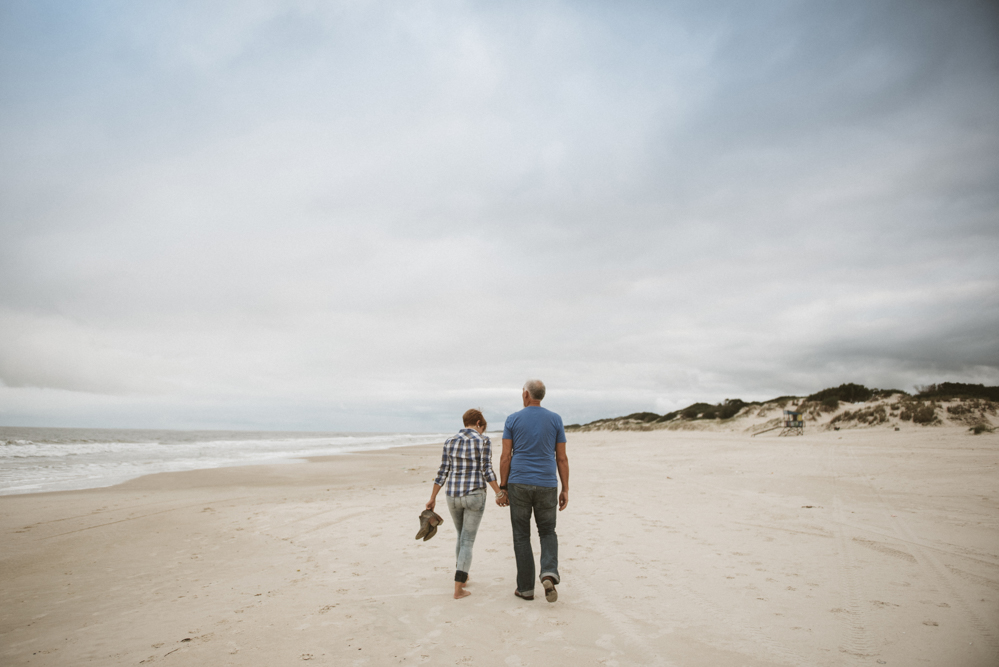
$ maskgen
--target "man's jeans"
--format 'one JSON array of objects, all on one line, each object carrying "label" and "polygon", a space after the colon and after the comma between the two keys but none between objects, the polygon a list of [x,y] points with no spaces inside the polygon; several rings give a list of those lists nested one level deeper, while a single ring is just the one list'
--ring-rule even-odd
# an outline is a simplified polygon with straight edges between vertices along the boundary
[{"label": "man's jeans", "polygon": [[558,487],[543,487],[519,484],[508,484],[508,490],[514,549],[517,567],[517,589],[522,595],[530,597],[534,591],[535,564],[530,538],[530,521],[533,510],[539,535],[541,552],[540,561],[541,579],[551,576],[557,585],[560,581],[558,570],[558,540],[555,532],[558,503]]},{"label": "man's jeans", "polygon": [[467,575],[472,559],[473,546],[480,523],[483,516],[487,497],[485,488],[478,488],[464,496],[446,497],[448,507],[457,532],[456,555],[456,568],[455,581],[464,583],[467,579]]}]

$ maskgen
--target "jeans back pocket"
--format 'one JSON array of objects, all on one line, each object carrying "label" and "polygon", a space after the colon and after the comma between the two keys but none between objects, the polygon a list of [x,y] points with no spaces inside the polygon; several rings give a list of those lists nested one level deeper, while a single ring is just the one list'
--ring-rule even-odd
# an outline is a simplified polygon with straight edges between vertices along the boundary
[{"label": "jeans back pocket", "polygon": [[469,494],[469,509],[473,511],[484,511],[486,503],[487,497],[485,490],[481,488],[481,494],[478,489],[471,494]]}]

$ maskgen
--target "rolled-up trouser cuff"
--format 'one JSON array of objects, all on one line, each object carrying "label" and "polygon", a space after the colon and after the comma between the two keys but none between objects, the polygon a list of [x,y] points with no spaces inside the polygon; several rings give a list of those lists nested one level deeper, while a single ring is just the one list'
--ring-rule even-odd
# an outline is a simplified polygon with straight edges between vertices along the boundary
[{"label": "rolled-up trouser cuff", "polygon": [[547,572],[543,572],[540,576],[540,581],[544,582],[544,579],[550,577],[553,581],[555,585],[559,585],[560,581],[559,575],[556,573]]},{"label": "rolled-up trouser cuff", "polygon": [[455,582],[464,583],[468,580],[468,573],[460,570],[456,570],[455,577]]}]

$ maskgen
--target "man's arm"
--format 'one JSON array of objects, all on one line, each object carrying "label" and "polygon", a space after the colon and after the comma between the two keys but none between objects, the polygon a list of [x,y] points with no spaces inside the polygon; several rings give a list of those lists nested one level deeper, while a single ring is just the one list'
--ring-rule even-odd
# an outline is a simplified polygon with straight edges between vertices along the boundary
[{"label": "man's arm", "polygon": [[569,479],[569,464],[566,449],[566,442],[556,443],[556,461],[558,474],[562,484],[562,490],[559,496],[559,511],[564,510],[568,503]]},{"label": "man's arm", "polygon": [[502,452],[500,460],[500,486],[506,486],[507,484],[511,466],[513,443],[512,439],[502,439]]}]

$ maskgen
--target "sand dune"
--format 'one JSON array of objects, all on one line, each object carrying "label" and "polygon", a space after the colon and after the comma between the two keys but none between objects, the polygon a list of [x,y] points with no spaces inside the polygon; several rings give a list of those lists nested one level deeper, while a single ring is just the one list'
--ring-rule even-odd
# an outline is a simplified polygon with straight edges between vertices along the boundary
[{"label": "sand dune", "polygon": [[[784,409],[802,411],[806,431],[848,430],[873,428],[878,429],[891,428],[903,431],[944,426],[962,427],[966,430],[977,426],[991,432],[999,425],[999,402],[977,398],[924,399],[898,394],[887,396],[876,396],[867,401],[855,403],[842,402],[832,408],[815,401],[807,401],[800,398],[776,399],[767,403],[746,405],[730,418],[686,418],[681,415],[671,418],[648,413],[599,420],[583,425],[569,425],[567,432],[578,433],[605,431],[643,431],[666,430],[732,432],[759,434],[781,429],[786,418],[783,413]],[[915,419],[914,413],[923,410]]]},{"label": "sand dune", "polygon": [[569,508],[559,516],[562,583],[557,604],[514,599],[514,568],[507,511],[490,504],[480,529],[467,599],[452,601],[453,533],[448,516],[438,535],[427,543],[413,540],[439,454],[438,447],[396,449],[290,465],[221,469],[149,476],[110,489],[0,497],[0,528],[4,543],[0,565],[0,662],[5,665],[284,665],[305,661],[311,664],[608,665],[999,665],[999,436],[971,436],[959,427],[895,431],[887,429],[812,433],[793,438],[706,432],[599,432],[570,435],[572,490]]}]

